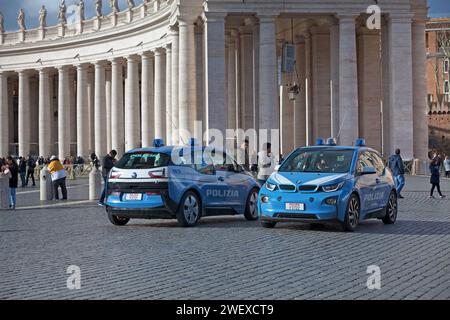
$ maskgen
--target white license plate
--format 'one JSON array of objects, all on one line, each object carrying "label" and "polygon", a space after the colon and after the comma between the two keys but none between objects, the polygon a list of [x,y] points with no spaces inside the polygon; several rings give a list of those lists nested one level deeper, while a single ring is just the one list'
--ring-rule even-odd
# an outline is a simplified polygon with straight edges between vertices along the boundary
[{"label": "white license plate", "polygon": [[130,201],[138,201],[142,200],[142,194],[140,193],[127,193],[129,194],[125,194],[125,200]]},{"label": "white license plate", "polygon": [[303,203],[287,203],[285,204],[285,208],[286,210],[295,211],[304,211],[305,209],[305,204]]}]

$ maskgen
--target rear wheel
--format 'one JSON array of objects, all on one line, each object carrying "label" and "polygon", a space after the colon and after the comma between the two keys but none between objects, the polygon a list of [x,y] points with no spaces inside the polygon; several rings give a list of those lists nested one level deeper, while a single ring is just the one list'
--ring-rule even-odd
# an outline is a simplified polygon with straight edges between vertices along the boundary
[{"label": "rear wheel", "polygon": [[388,205],[387,206],[386,210],[386,214],[382,219],[383,223],[386,224],[393,224],[396,222],[398,209],[397,198],[397,196],[394,191],[392,191],[389,197]]},{"label": "rear wheel", "polygon": [[178,221],[181,226],[186,227],[190,227],[195,226],[200,218],[201,214],[201,203],[199,198],[193,191],[188,191],[182,198],[180,206],[176,215]]},{"label": "rear wheel", "polygon": [[258,190],[255,188],[256,189],[252,189],[252,190],[248,196],[244,215],[247,220],[252,221],[257,220],[258,218],[257,202],[258,196]]},{"label": "rear wheel", "polygon": [[120,217],[118,216],[113,214],[112,212],[108,211],[108,218],[113,225],[119,226],[123,226],[127,224],[130,220],[129,218],[124,217]]},{"label": "rear wheel", "polygon": [[359,223],[360,211],[360,205],[358,197],[354,194],[352,194],[348,202],[346,212],[345,218],[343,223],[343,227],[345,231],[354,231],[357,227]]}]

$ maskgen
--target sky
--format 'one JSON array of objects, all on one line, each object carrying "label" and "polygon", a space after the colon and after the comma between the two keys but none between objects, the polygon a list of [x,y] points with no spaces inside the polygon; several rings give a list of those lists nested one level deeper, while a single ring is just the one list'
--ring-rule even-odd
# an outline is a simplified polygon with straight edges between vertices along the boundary
[{"label": "sky", "polygon": [[[0,0],[0,12],[2,12],[5,20],[5,27],[6,31],[13,31],[18,29],[17,24],[17,16],[20,8],[24,8],[26,19],[26,28],[33,28],[38,26],[38,18],[41,5],[45,5],[47,9],[47,25],[57,25],[57,13],[60,0]],[[450,0],[428,0],[430,9],[429,12],[430,17],[450,17]],[[95,13],[95,0],[85,0],[86,15],[86,19],[93,17]],[[74,9],[74,5],[78,3],[79,0],[66,0],[66,4],[68,8],[68,16]],[[103,12],[105,15],[110,13],[109,0],[103,0]],[[120,10],[127,8],[126,0],[118,0]],[[144,0],[135,0],[135,4],[137,5],[141,4]]]}]

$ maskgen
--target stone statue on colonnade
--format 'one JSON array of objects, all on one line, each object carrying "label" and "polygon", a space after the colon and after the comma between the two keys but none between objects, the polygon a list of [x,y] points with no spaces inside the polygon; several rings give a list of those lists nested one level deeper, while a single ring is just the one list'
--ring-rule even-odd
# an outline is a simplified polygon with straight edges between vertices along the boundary
[{"label": "stone statue on colonnade", "polygon": [[46,27],[46,21],[47,11],[44,5],[43,4],[39,12],[39,26],[42,28]]},{"label": "stone statue on colonnade", "polygon": [[79,5],[79,17],[80,21],[84,21],[85,19],[85,7],[84,0],[80,0]]},{"label": "stone statue on colonnade", "polygon": [[19,28],[20,31],[24,31],[26,29],[25,24],[25,13],[22,7],[19,11],[19,14],[17,20]]},{"label": "stone statue on colonnade", "polygon": [[128,5],[128,9],[129,7],[130,9],[134,7],[135,7],[135,5],[134,0],[127,0]]},{"label": "stone statue on colonnade", "polygon": [[118,2],[117,0],[110,0],[110,6],[112,10],[113,13],[117,13],[119,11]]},{"label": "stone statue on colonnade", "polygon": [[0,14],[0,33],[3,33],[4,31],[4,17],[1,11]]},{"label": "stone statue on colonnade", "polygon": [[61,4],[59,6],[58,19],[61,25],[62,24],[66,24],[67,22],[66,16],[67,8],[65,4],[65,0],[62,0]]},{"label": "stone statue on colonnade", "polygon": [[102,16],[102,0],[96,0],[96,15],[98,18]]}]

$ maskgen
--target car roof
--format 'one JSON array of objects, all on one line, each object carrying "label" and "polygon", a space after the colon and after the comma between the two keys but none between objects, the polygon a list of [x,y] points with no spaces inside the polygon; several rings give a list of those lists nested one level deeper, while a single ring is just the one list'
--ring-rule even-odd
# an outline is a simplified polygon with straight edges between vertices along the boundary
[{"label": "car roof", "polygon": [[186,146],[168,146],[156,147],[142,148],[138,148],[125,152],[127,153],[146,152],[156,152],[168,154],[171,154],[174,148],[190,148],[195,151],[196,150],[203,150],[209,147],[201,146],[188,146],[184,145]]}]

